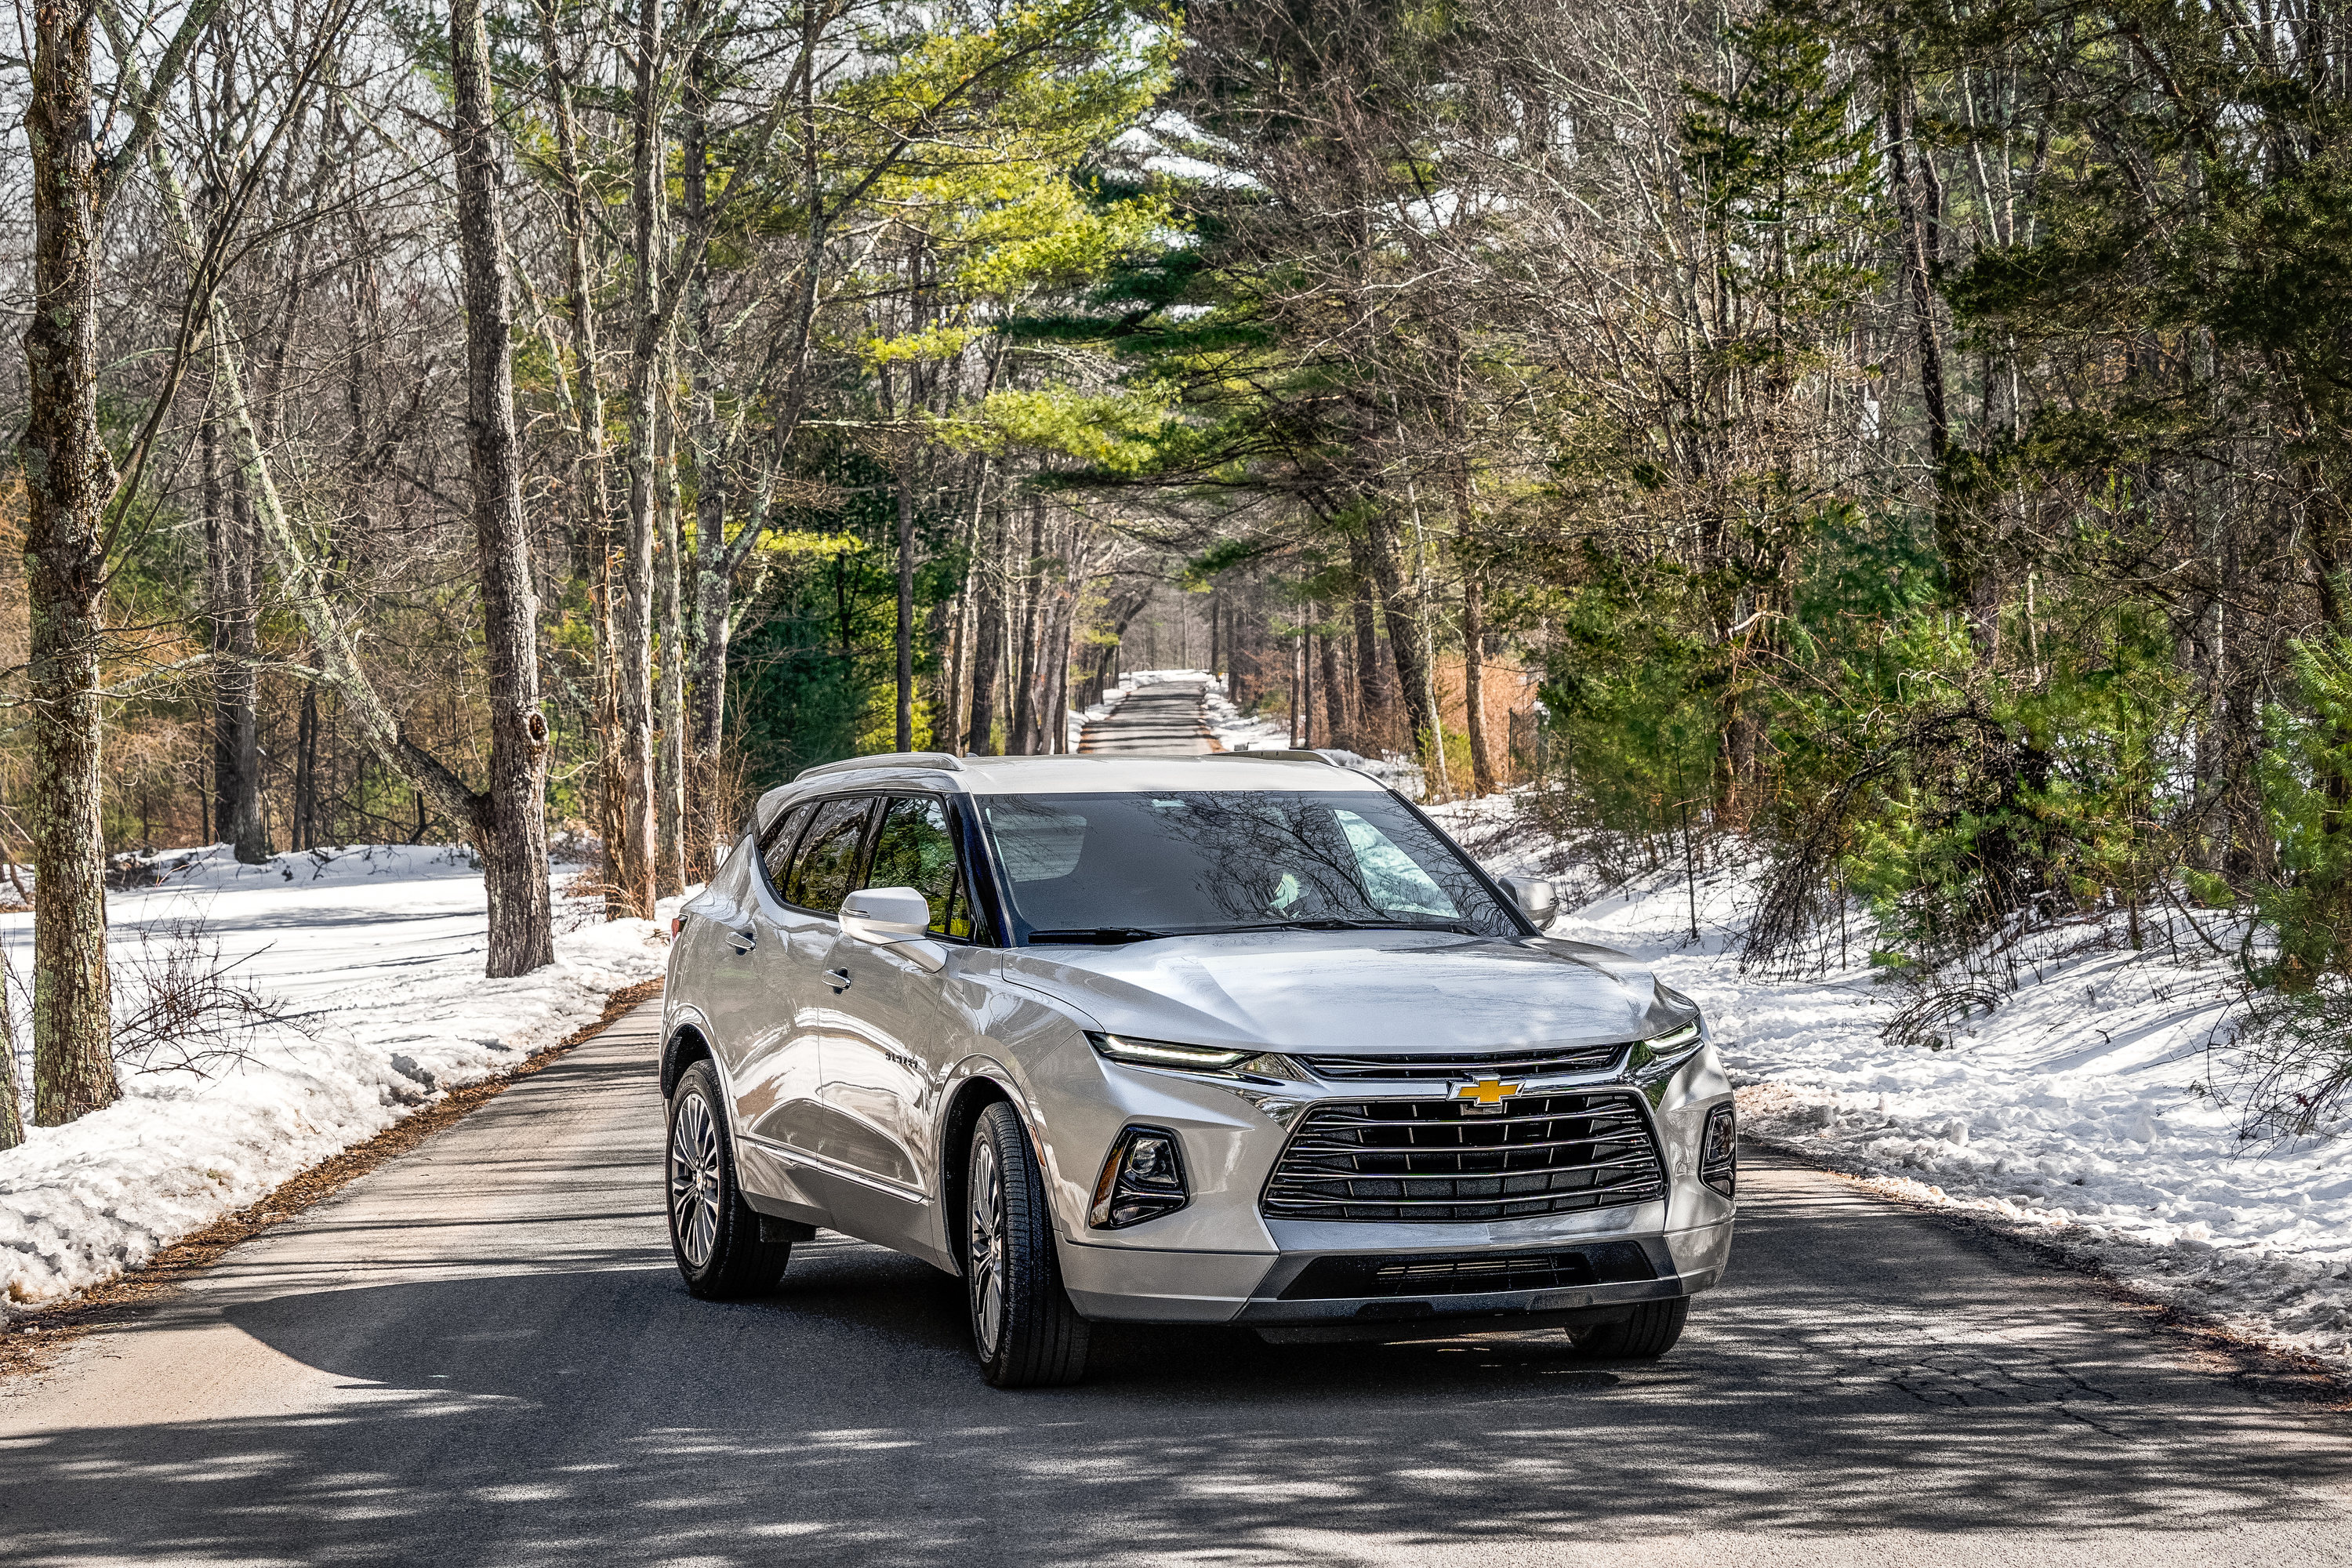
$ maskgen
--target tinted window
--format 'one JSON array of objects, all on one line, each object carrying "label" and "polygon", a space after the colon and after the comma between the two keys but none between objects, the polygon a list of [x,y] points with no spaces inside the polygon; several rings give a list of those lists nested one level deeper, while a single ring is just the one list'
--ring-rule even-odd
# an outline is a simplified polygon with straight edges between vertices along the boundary
[{"label": "tinted window", "polygon": [[761,858],[772,888],[781,895],[786,885],[792,853],[803,827],[815,809],[813,803],[803,803],[780,814],[761,845]]},{"label": "tinted window", "polygon": [[825,914],[834,914],[853,887],[857,859],[872,797],[860,797],[821,802],[796,853],[785,897],[788,902]]},{"label": "tinted window", "polygon": [[877,836],[871,866],[861,885],[871,888],[910,887],[923,893],[930,906],[929,929],[936,933],[969,936],[969,930],[952,931],[950,921],[958,875],[956,848],[943,803],[931,797],[901,797],[889,801]]},{"label": "tinted window", "polygon": [[985,796],[982,816],[1006,876],[1008,902],[1033,933],[1122,929],[1175,934],[1240,929],[1360,925],[1441,929],[1498,936],[1523,931],[1451,845],[1394,798],[1380,792],[1230,792]]}]

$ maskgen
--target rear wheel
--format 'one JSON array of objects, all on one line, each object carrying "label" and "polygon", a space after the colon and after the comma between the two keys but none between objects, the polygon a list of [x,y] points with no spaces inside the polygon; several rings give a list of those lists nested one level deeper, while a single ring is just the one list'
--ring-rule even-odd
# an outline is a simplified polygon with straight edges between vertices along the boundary
[{"label": "rear wheel", "polygon": [[708,1061],[697,1061],[684,1071],[670,1100],[667,1169],[669,1225],[675,1259],[690,1293],[708,1300],[737,1299],[762,1293],[775,1286],[789,1261],[790,1241],[763,1241],[761,1216],[744,1201],[737,1182],[732,1151],[715,1072]]},{"label": "rear wheel", "polygon": [[966,1281],[975,1348],[989,1384],[1001,1388],[1058,1386],[1077,1382],[1085,1373],[1089,1325],[1075,1310],[1062,1283],[1042,1174],[1020,1120],[1010,1104],[1000,1101],[982,1111],[974,1129],[967,1180]]},{"label": "rear wheel", "polygon": [[1686,1321],[1690,1300],[1686,1297],[1637,1304],[1628,1317],[1619,1321],[1573,1331],[1578,1353],[1597,1360],[1654,1360],[1664,1356],[1677,1343]]}]

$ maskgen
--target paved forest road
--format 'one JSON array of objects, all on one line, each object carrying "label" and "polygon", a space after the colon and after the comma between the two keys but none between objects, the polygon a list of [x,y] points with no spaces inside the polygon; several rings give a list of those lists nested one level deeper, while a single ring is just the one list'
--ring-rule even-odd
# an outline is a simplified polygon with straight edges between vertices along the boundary
[{"label": "paved forest road", "polygon": [[1158,683],[1133,690],[1108,718],[1089,721],[1083,730],[1078,750],[1081,754],[1159,755],[1193,755],[1213,751],[1211,733],[1202,717],[1203,683],[1196,681]]},{"label": "paved forest road", "polygon": [[2343,1489],[2352,1460],[2341,1419],[2263,1403],[2087,1289],[1785,1164],[1754,1166],[1731,1279],[1700,1302],[1680,1352],[1657,1366],[1584,1367],[1552,1333],[1396,1347],[1275,1349],[1222,1331],[1104,1331],[1087,1385],[1053,1393],[992,1393],[968,1358],[958,1286],[922,1265],[830,1236],[803,1248],[772,1300],[719,1307],[688,1299],[668,1264],[659,1204],[650,1008],[296,1222],[248,1246],[139,1322],[79,1342],[43,1378],[0,1385],[0,1560],[12,1563],[243,1563],[989,1564],[1968,1563],[2295,1564],[2352,1555]]}]

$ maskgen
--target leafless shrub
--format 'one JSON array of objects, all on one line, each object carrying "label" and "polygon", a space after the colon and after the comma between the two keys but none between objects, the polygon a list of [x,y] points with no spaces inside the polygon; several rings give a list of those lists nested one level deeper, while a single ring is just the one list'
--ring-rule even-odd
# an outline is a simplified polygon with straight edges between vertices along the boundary
[{"label": "leafless shrub", "polygon": [[257,1035],[266,1027],[293,1022],[283,1001],[260,990],[237,972],[248,960],[224,958],[219,941],[198,916],[168,921],[158,930],[142,930],[136,945],[114,958],[116,1010],[113,1046],[116,1060],[145,1071],[180,1071],[208,1078],[247,1060]]}]

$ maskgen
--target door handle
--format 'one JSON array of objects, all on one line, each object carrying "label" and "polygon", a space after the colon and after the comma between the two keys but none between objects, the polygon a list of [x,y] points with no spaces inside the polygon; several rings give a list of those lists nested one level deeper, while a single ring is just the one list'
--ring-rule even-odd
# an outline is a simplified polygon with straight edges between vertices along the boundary
[{"label": "door handle", "polygon": [[755,929],[729,931],[730,942],[738,956],[748,954],[756,945],[757,933]]},{"label": "door handle", "polygon": [[837,995],[852,984],[852,975],[845,969],[837,968],[824,972],[824,977]]}]

